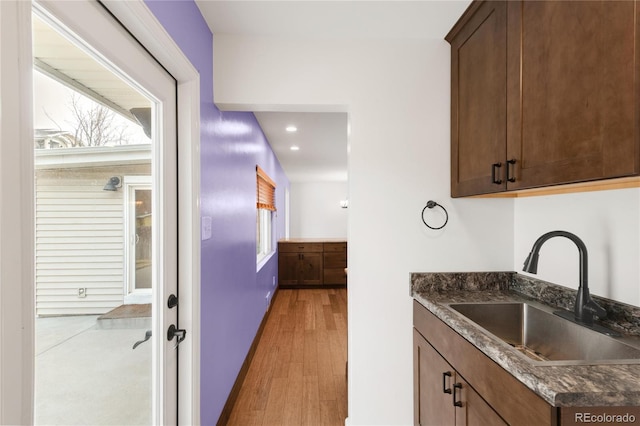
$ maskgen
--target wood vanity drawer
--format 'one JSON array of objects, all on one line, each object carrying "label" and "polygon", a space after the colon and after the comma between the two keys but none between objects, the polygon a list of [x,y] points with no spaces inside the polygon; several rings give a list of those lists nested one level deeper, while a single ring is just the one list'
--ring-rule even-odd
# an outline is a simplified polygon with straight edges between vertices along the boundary
[{"label": "wood vanity drawer", "polygon": [[280,252],[291,253],[307,253],[316,252],[323,253],[323,243],[278,243],[278,249]]},{"label": "wood vanity drawer", "polygon": [[324,251],[325,253],[330,252],[344,252],[346,253],[347,248],[347,244],[346,242],[343,242],[339,243],[324,243]]}]

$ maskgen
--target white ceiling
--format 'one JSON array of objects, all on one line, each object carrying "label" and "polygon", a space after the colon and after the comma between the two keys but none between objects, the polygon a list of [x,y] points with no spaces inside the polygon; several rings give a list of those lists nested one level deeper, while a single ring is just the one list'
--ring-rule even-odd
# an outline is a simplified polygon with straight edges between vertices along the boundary
[{"label": "white ceiling", "polygon": [[[290,112],[255,112],[256,117],[288,177],[292,182],[309,181],[347,181],[347,133],[348,119],[346,113],[312,113]],[[299,129],[294,133],[290,133],[285,130],[290,124]],[[299,147],[299,151],[293,151],[289,148],[294,145]]]},{"label": "white ceiling", "polygon": [[[214,36],[218,34],[329,39],[442,39],[469,5],[469,0],[446,0],[442,1],[422,0],[403,1],[399,0],[376,1],[356,0],[290,0],[282,1],[260,0],[256,1],[234,0],[195,0]],[[305,113],[259,112],[256,116],[290,181],[347,180],[347,115],[343,113]],[[295,124],[299,130],[294,134],[287,134],[284,129],[289,124]],[[294,143],[301,147],[299,151],[293,152],[288,148]]]},{"label": "white ceiling", "polygon": [[240,34],[247,35],[328,38],[364,38],[368,39],[395,38],[442,39],[469,4],[470,0],[413,0],[409,1],[397,0],[368,1],[364,0],[323,0],[281,1],[259,0],[255,1],[233,0],[195,0],[198,6],[214,34]]}]

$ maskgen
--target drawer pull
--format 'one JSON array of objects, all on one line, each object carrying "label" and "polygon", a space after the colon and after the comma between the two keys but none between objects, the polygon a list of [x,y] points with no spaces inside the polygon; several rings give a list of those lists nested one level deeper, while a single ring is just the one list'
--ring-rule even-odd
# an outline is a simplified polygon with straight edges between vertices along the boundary
[{"label": "drawer pull", "polygon": [[500,162],[492,164],[492,171],[491,175],[492,183],[495,184],[502,184],[502,180],[498,178],[497,177],[497,169],[502,167],[502,163]]},{"label": "drawer pull", "polygon": [[448,389],[446,383],[447,379],[445,378],[453,376],[452,375],[452,373],[448,371],[442,373],[443,377],[442,389],[443,393],[450,394],[452,393],[452,391],[450,387]]},{"label": "drawer pull", "polygon": [[457,400],[457,394],[456,390],[458,389],[462,389],[462,384],[460,383],[455,383],[453,387],[453,405],[456,407],[462,407],[463,405],[461,401]]}]

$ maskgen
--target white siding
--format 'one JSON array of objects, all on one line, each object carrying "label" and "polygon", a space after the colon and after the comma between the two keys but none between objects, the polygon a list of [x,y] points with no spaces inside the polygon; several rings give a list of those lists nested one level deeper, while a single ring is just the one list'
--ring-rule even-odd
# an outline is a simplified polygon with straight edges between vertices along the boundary
[{"label": "white siding", "polygon": [[[125,168],[108,167],[44,170],[38,170],[36,176],[36,312],[39,316],[52,315],[102,314],[122,304],[123,300],[125,269],[124,248],[124,214],[123,191],[104,191],[103,187],[111,176],[149,174],[149,166],[129,166]],[[78,297],[79,288],[86,288],[86,297]]]}]

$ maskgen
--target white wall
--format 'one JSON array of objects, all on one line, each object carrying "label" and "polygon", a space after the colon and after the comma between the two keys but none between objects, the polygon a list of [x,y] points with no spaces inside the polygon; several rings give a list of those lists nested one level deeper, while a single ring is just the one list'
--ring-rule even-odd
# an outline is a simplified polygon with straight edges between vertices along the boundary
[{"label": "white wall", "polygon": [[[640,306],[640,212],[640,189],[617,190],[537,197],[521,198],[515,201],[515,220],[514,227],[515,243],[514,269],[521,272],[522,265],[534,242],[540,235],[553,230],[566,230],[579,236],[587,246],[589,263],[589,287],[592,294]],[[552,238],[541,248],[537,277],[569,288],[578,289],[578,250],[572,242],[564,238]]]},{"label": "white wall", "polygon": [[[443,40],[422,41],[414,40],[383,41],[311,40],[215,35],[214,90],[216,104],[222,107],[251,110],[300,110],[348,111],[350,120],[349,191],[349,420],[350,425],[397,425],[413,423],[412,365],[412,300],[409,294],[409,273],[415,271],[511,270],[513,266],[513,199],[450,199],[450,136],[450,46]],[[420,220],[421,210],[430,198],[449,209],[450,223],[441,231],[429,231]]]},{"label": "white wall", "polygon": [[295,238],[347,238],[347,227],[348,209],[341,208],[340,201],[348,199],[348,182],[292,182],[290,186],[290,207],[290,237]]},{"label": "white wall", "polygon": [[[412,424],[411,300],[408,289],[410,271],[519,270],[536,237],[557,228],[580,235],[589,249],[590,283],[591,293],[640,306],[640,190],[633,189],[513,199],[450,199],[450,165],[450,64],[449,45],[443,41],[371,41],[274,39],[216,35],[214,43],[215,59],[215,100],[221,107],[251,110],[348,111],[350,120],[349,191],[349,425]],[[547,242],[541,252],[538,278],[577,289],[578,251],[567,239],[555,238]],[[451,220],[443,231],[430,231],[422,225],[419,214],[429,198],[447,207]]]}]

